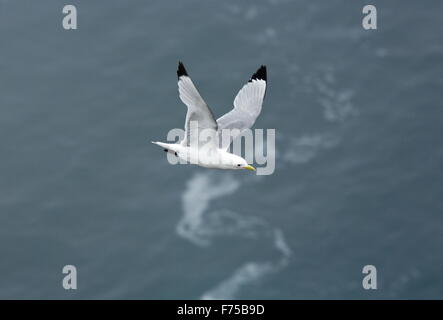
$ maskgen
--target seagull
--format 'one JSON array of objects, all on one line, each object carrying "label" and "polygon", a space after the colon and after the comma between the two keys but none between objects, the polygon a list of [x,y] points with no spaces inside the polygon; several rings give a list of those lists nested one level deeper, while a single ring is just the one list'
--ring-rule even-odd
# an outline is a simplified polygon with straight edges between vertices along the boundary
[{"label": "seagull", "polygon": [[[252,76],[246,84],[240,90],[234,100],[232,110],[216,120],[210,108],[201,96],[187,72],[182,62],[179,62],[177,71],[179,95],[180,99],[187,107],[187,111],[185,123],[185,135],[181,142],[173,144],[153,141],[151,142],[163,148],[165,152],[171,153],[184,161],[207,168],[220,169],[244,169],[256,171],[254,167],[247,163],[245,159],[228,151],[231,142],[245,130],[251,128],[261,111],[266,91],[267,79],[266,66],[262,65]],[[230,130],[230,139],[221,138],[223,130]],[[205,137],[203,140],[199,135],[204,133]]]}]

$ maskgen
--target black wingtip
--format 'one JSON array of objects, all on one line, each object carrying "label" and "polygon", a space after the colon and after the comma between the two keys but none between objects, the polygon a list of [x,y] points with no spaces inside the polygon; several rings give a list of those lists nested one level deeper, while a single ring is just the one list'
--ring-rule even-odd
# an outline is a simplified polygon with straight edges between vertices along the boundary
[{"label": "black wingtip", "polygon": [[250,80],[250,81],[255,80],[262,80],[267,81],[267,73],[266,66],[264,65],[262,65],[252,76]]},{"label": "black wingtip", "polygon": [[182,76],[188,76],[187,72],[182,62],[180,60],[179,62],[177,71],[177,75],[179,79]]}]

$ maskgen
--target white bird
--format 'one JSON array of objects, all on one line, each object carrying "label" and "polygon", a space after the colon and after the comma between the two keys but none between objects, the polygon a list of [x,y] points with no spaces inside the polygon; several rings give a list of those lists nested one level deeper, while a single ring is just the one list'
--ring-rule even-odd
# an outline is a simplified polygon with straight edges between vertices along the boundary
[{"label": "white bird", "polygon": [[[244,158],[227,151],[233,139],[247,129],[251,128],[260,113],[266,90],[267,75],[266,66],[262,65],[238,93],[234,100],[234,108],[229,112],[216,120],[208,106],[199,93],[185,69],[183,64],[179,62],[177,73],[179,94],[181,100],[187,107],[187,112],[185,124],[185,138],[179,143],[170,144],[159,142],[151,142],[187,162],[208,168],[229,169],[246,169],[255,171],[254,167],[248,164]],[[236,129],[230,140],[226,141],[221,138],[223,129]],[[205,133],[205,140],[197,135]]]}]

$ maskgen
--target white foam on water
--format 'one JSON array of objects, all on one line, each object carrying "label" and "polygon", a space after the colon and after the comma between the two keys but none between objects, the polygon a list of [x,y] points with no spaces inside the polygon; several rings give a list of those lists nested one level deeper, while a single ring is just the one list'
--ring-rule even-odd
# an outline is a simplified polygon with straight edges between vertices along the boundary
[{"label": "white foam on water", "polygon": [[[323,115],[326,121],[339,123],[344,121],[353,116],[357,115],[358,113],[353,104],[352,99],[354,95],[354,91],[349,88],[344,88],[340,86],[340,81],[336,79],[335,71],[333,66],[320,66],[317,70],[302,76],[302,83],[303,85],[309,93],[316,97],[318,102],[323,109]],[[294,74],[291,77],[291,82],[298,85],[298,76]],[[292,70],[291,73],[304,74],[299,70]]]},{"label": "white foam on water", "polygon": [[283,259],[282,261],[287,262],[289,258],[292,254],[292,251],[286,241],[284,237],[283,232],[279,229],[275,229],[274,234],[274,244],[277,249],[281,252]]},{"label": "white foam on water", "polygon": [[319,152],[333,147],[337,145],[340,141],[338,137],[334,135],[330,134],[306,134],[299,137],[292,137],[286,142],[285,146],[285,150],[282,157],[282,160],[293,164],[299,164],[306,163],[310,161],[317,156]]},{"label": "white foam on water", "polygon": [[352,103],[353,91],[349,89],[343,89],[337,88],[336,80],[334,72],[332,68],[326,68],[322,76],[316,77],[314,79],[313,84],[317,92],[319,101],[324,110],[324,116],[326,120],[333,122],[341,122],[345,120],[349,117],[355,115],[356,111]]},{"label": "white foam on water", "polygon": [[233,272],[233,274],[203,294],[201,299],[228,299],[236,297],[241,289],[245,286],[255,282],[270,273],[276,272],[286,265],[291,254],[291,251],[281,231],[272,227],[262,219],[256,217],[244,216],[228,208],[216,210],[208,210],[211,201],[231,194],[239,189],[241,182],[228,173],[220,174],[209,172],[195,174],[188,182],[182,197],[183,210],[184,214],[178,224],[176,230],[178,235],[198,246],[209,246],[215,237],[232,236],[251,239],[257,239],[270,238],[275,249],[281,254],[281,258],[276,261],[254,262],[246,262]]},{"label": "white foam on water", "polygon": [[204,300],[218,300],[235,299],[241,289],[245,286],[256,282],[269,274],[278,272],[288,264],[291,255],[291,251],[284,238],[282,231],[276,228],[273,233],[273,241],[275,248],[281,253],[281,257],[278,261],[256,262],[248,262],[244,264],[236,270],[235,270],[233,274],[211,289],[204,293],[200,298]]},{"label": "white foam on water", "polygon": [[214,288],[204,293],[201,297],[201,299],[206,300],[219,300],[234,299],[239,290],[245,285],[249,283],[253,282],[262,277],[270,272],[273,268],[271,263],[262,263],[250,262],[245,264],[238,269],[227,279],[223,281],[218,285]]},{"label": "white foam on water", "polygon": [[205,222],[204,214],[208,208],[210,201],[230,194],[236,191],[240,186],[239,182],[233,179],[231,175],[226,175],[220,176],[214,180],[211,173],[198,173],[189,180],[182,196],[182,201],[184,214],[178,224],[176,229],[178,234],[195,244],[201,246],[206,246],[210,244],[213,231]]}]

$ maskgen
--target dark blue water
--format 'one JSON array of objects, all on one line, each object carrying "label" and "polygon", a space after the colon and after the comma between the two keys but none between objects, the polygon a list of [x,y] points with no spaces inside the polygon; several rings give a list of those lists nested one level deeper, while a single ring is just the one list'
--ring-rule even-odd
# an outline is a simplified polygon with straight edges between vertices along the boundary
[{"label": "dark blue water", "polygon": [[[78,30],[64,31],[61,1],[0,0],[0,298],[102,298],[259,298],[263,299],[340,298],[443,298],[443,273],[442,126],[443,44],[441,33],[443,4],[439,1],[372,1],[378,8],[378,30],[366,31],[361,25],[363,1],[166,1],[68,1],[78,8]],[[178,59],[184,61],[197,86],[218,117],[230,110],[235,94],[261,63],[268,66],[269,85],[263,110],[255,127],[277,129],[276,172],[269,176],[253,176],[249,171],[221,172],[196,167],[168,165],[164,153],[149,140],[164,140],[169,129],[183,127],[186,109],[178,98],[175,72]],[[378,268],[378,289],[369,291],[362,289],[362,266],[370,264]],[[69,291],[62,289],[62,266],[74,264],[78,272],[78,289]]]}]

